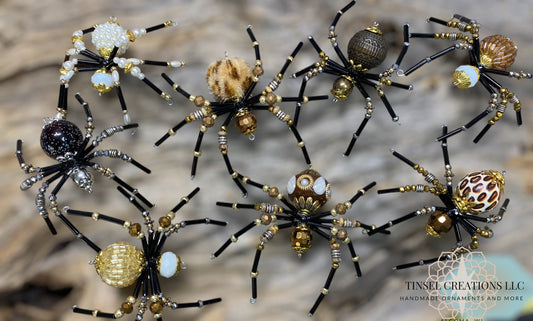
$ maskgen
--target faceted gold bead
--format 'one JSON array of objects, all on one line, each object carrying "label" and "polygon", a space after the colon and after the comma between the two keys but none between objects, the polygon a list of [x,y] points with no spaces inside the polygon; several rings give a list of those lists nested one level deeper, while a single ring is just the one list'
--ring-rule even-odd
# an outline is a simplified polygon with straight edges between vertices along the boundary
[{"label": "faceted gold bead", "polygon": [[163,308],[162,302],[158,301],[150,304],[150,311],[155,314],[158,314],[162,312]]},{"label": "faceted gold bead", "polygon": [[129,302],[123,302],[121,305],[121,309],[124,313],[128,314],[132,312],[133,310],[133,304]]},{"label": "faceted gold bead", "polygon": [[129,228],[129,234],[134,237],[137,236],[138,236],[142,229],[141,225],[138,223],[133,223],[135,224],[131,224]]},{"label": "faceted gold bead", "polygon": [[453,224],[452,219],[446,213],[439,211],[435,211],[437,212],[432,213],[429,218],[426,224],[426,230],[428,234],[434,237],[439,237],[450,230]]},{"label": "faceted gold bead", "polygon": [[144,269],[145,265],[145,257],[143,251],[131,244],[126,242],[120,242],[116,243],[113,243],[103,250],[99,252],[94,262],[95,269],[98,274],[106,284],[115,287],[120,288],[129,286],[135,283]]},{"label": "faceted gold bead", "polygon": [[159,223],[161,227],[165,228],[169,226],[170,226],[171,222],[170,218],[166,217],[160,217],[159,219]]}]

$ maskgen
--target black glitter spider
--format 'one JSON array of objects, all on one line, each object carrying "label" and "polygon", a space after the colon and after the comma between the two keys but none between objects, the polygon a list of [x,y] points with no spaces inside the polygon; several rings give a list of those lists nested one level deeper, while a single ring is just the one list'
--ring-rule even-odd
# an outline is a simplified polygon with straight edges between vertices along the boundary
[{"label": "black glitter spider", "polygon": [[[361,189],[348,201],[336,205],[333,209],[325,211],[320,210],[331,197],[330,184],[319,173],[312,169],[307,169],[292,177],[287,184],[288,200],[277,188],[255,182],[247,177],[239,176],[244,182],[262,190],[272,198],[281,201],[284,206],[270,203],[249,204],[217,202],[218,206],[229,207],[235,209],[251,209],[261,212],[261,216],[248,224],[234,234],[216,251],[212,254],[212,258],[216,258],[232,243],[237,241],[239,237],[250,230],[255,226],[268,225],[268,229],[262,234],[256,252],[251,272],[252,292],[251,303],[255,303],[257,298],[257,281],[259,260],[265,244],[271,240],[280,230],[293,227],[291,238],[291,247],[300,256],[309,250],[312,244],[312,231],[328,241],[331,246],[331,252],[332,266],[322,290],[309,312],[309,316],[313,315],[324,297],[329,291],[329,287],[341,260],[340,244],[343,243],[347,245],[353,261],[357,277],[361,276],[359,257],[355,252],[353,244],[347,233],[346,228],[353,228],[360,227],[370,232],[374,227],[360,222],[353,218],[331,218],[337,215],[344,215],[359,198],[375,185],[375,181]],[[286,223],[276,224],[277,220],[286,221]],[[382,232],[389,234],[388,230]]]},{"label": "black glitter spider", "polygon": [[22,139],[17,141],[16,153],[21,169],[32,176],[22,182],[20,186],[21,190],[26,190],[30,188],[36,183],[48,177],[41,185],[35,201],[36,206],[41,216],[47,224],[53,235],[57,233],[48,216],[45,197],[46,191],[51,184],[58,181],[48,198],[52,212],[57,212],[57,194],[69,178],[80,188],[88,192],[92,192],[93,182],[93,175],[87,170],[90,168],[111,179],[139,197],[147,206],[153,205],[135,189],[123,181],[108,168],[103,167],[92,160],[97,157],[117,158],[131,164],[149,174],[150,170],[120,150],[115,149],[95,150],[101,141],[117,133],[128,129],[137,128],[139,124],[131,124],[111,127],[106,129],[98,136],[91,141],[93,134],[94,127],[92,115],[88,105],[79,94],[75,94],[76,98],[83,107],[87,118],[86,132],[85,137],[79,128],[72,122],[59,118],[52,119],[43,126],[40,139],[42,149],[49,156],[59,162],[57,164],[41,167],[35,167],[25,162],[22,152]]},{"label": "black glitter spider", "polygon": [[[430,215],[425,229],[430,236],[439,238],[448,232],[453,228],[456,239],[456,248],[463,248],[463,243],[460,228],[461,227],[471,236],[470,249],[477,249],[479,245],[479,236],[489,238],[493,236],[493,231],[487,227],[481,228],[477,226],[472,222],[495,223],[501,221],[509,203],[509,199],[505,200],[497,215],[491,215],[487,217],[477,216],[496,208],[503,195],[505,181],[502,173],[494,170],[484,170],[470,173],[461,179],[454,191],[452,184],[453,175],[448,153],[447,140],[443,139],[441,145],[444,161],[446,185],[442,184],[433,174],[392,149],[392,154],[421,174],[430,185],[419,184],[415,185],[407,185],[391,189],[378,190],[378,194],[398,192],[417,192],[432,193],[438,197],[445,206],[428,206],[393,220],[368,232],[369,235],[385,230],[397,224],[422,215]],[[421,260],[397,266],[393,269],[403,269],[427,264],[442,260],[448,259],[448,256],[439,256],[431,259]],[[443,126],[443,136],[447,135],[447,127]]]},{"label": "black glitter spider", "polygon": [[[383,86],[392,86],[403,89],[411,90],[413,86],[392,82],[389,78],[397,68],[399,64],[394,64],[391,68],[380,74],[372,74],[367,71],[382,63],[387,54],[387,45],[380,30],[376,24],[356,33],[350,40],[346,57],[339,47],[335,30],[336,25],[342,15],[357,2],[354,0],[338,11],[329,29],[329,38],[334,49],[340,60],[340,63],[333,60],[321,49],[312,36],[307,37],[318,54],[321,60],[292,75],[296,78],[305,74],[301,86],[303,90],[310,79],[320,73],[327,73],[338,77],[333,84],[332,93],[335,101],[348,99],[353,89],[357,88],[366,101],[365,116],[354,134],[344,154],[347,157],[351,152],[357,139],[372,116],[374,109],[372,100],[365,87],[367,86],[375,89],[394,122],[398,121],[399,119],[384,93]],[[298,124],[301,104],[297,104],[294,122]],[[405,45],[398,57],[398,62],[402,59],[407,49]]]},{"label": "black glitter spider", "polygon": [[263,91],[259,93],[253,92],[263,73],[262,63],[260,55],[259,43],[252,32],[252,26],[248,26],[247,31],[255,51],[256,61],[252,69],[244,59],[236,57],[227,57],[211,64],[208,69],[206,77],[209,88],[215,96],[216,101],[210,101],[201,96],[191,95],[170,79],[166,74],[162,74],[163,78],[179,93],[195,104],[199,109],[189,115],[183,120],[172,128],[154,144],[158,146],[171,136],[175,135],[176,131],[188,123],[198,120],[202,122],[194,150],[191,172],[192,179],[196,174],[197,163],[201,153],[200,148],[204,134],[214,123],[219,116],[227,115],[218,133],[219,148],[229,173],[234,181],[246,198],[247,192],[238,179],[238,174],[233,168],[228,156],[228,149],[227,126],[231,120],[235,118],[236,126],[240,133],[249,136],[252,141],[257,128],[257,122],[252,110],[268,110],[288,126],[296,138],[298,147],[302,150],[306,163],[310,165],[311,163],[305,144],[300,135],[290,116],[281,110],[277,104],[283,101],[295,101],[303,103],[314,100],[327,99],[327,96],[303,96],[303,91],[300,92],[298,97],[282,97],[273,93],[279,86],[286,70],[302,46],[301,41],[287,59],[280,71]]},{"label": "black glitter spider", "polygon": [[[163,61],[145,60],[137,58],[128,58],[120,57],[128,50],[129,43],[146,34],[163,28],[175,26],[176,22],[168,21],[148,28],[126,30],[119,25],[115,17],[111,17],[109,21],[86,29],[74,31],[72,38],[73,48],[67,50],[60,72],[60,86],[58,104],[58,113],[63,119],[67,112],[67,101],[69,82],[76,73],[89,71],[94,72],[91,78],[92,87],[100,94],[106,93],[115,88],[122,110],[125,123],[130,123],[127,107],[120,84],[119,69],[128,73],[142,81],[170,104],[173,103],[169,95],[164,92],[148,79],[140,69],[139,65],[153,65],[177,68],[185,64],[180,61]],[[84,35],[91,33],[91,41],[99,53],[87,49],[84,40]],[[78,59],[79,55],[89,59]]]},{"label": "black glitter spider", "polygon": [[[432,17],[426,21],[435,23],[464,32],[464,33],[451,32],[441,33],[409,33],[409,38],[428,38],[450,40],[457,43],[430,56],[423,59],[405,71],[398,70],[398,74],[407,76],[424,65],[457,49],[467,50],[469,57],[469,64],[458,66],[453,75],[453,84],[461,89],[471,88],[480,82],[490,95],[488,107],[481,113],[464,125],[436,139],[440,141],[466,130],[494,111],[495,115],[489,120],[487,124],[474,139],[474,143],[478,142],[495,123],[503,116],[508,104],[512,104],[516,114],[517,124],[522,125],[521,104],[517,96],[494,79],[491,75],[499,75],[517,79],[532,79],[532,73],[507,71],[514,61],[517,53],[517,47],[508,37],[500,35],[491,35],[479,41],[480,24],[476,21],[456,13],[451,20],[447,21]],[[407,24],[404,28],[408,29]]]},{"label": "black glitter spider", "polygon": [[96,212],[74,210],[67,207],[63,210],[68,214],[92,218],[94,221],[101,220],[120,225],[129,232],[130,236],[140,240],[143,248],[139,248],[129,242],[119,242],[111,244],[104,249],[100,248],[76,229],[65,216],[60,213],[58,215],[77,237],[98,253],[92,263],[104,283],[117,288],[124,288],[135,284],[133,294],[127,298],[114,313],[110,313],[80,308],[73,305],[73,312],[102,318],[117,319],[133,312],[135,305],[137,309],[136,321],[141,321],[148,310],[153,314],[154,319],[161,320],[164,308],[176,309],[194,307],[201,307],[205,305],[220,302],[220,298],[183,303],[176,302],[162,292],[159,275],[169,278],[178,274],[180,270],[186,268],[185,263],[173,252],[162,252],[163,245],[170,235],[187,226],[202,224],[209,224],[225,226],[226,222],[214,220],[208,218],[182,221],[178,223],[172,223],[177,211],[191,199],[200,189],[196,188],[165,215],[158,219],[159,226],[155,227],[154,222],[149,213],[136,199],[134,195],[129,193],[120,186],[116,187],[140,212],[148,232],[143,232],[141,223],[134,223]]}]

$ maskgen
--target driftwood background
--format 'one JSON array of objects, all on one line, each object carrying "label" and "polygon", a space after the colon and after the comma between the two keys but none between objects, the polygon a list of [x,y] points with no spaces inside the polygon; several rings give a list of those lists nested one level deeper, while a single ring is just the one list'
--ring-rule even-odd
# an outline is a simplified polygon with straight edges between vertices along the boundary
[{"label": "driftwood background", "polygon": [[[184,60],[187,66],[168,73],[189,92],[210,96],[203,77],[209,63],[223,57],[225,53],[254,61],[253,51],[245,29],[251,23],[260,43],[265,72],[261,86],[266,85],[298,41],[304,41],[304,47],[289,70],[288,75],[315,60],[317,56],[306,39],[310,33],[331,56],[335,56],[327,38],[327,30],[337,10],[346,4],[347,0],[240,1],[52,1],[5,0],[0,2],[0,138],[1,180],[0,203],[0,320],[88,320],[92,317],[72,314],[72,304],[112,312],[131,290],[115,290],[102,283],[88,262],[95,254],[55,219],[59,234],[52,238],[33,206],[37,186],[23,193],[18,186],[26,177],[19,169],[15,154],[15,139],[22,138],[25,159],[37,167],[53,163],[40,149],[39,138],[43,118],[54,116],[57,103],[59,68],[73,31],[104,22],[112,15],[126,28],[146,27],[174,18],[180,26],[149,34],[132,45],[125,56],[149,59]],[[281,233],[266,246],[260,263],[259,298],[255,306],[248,303],[250,288],[249,274],[258,237],[264,228],[253,229],[214,261],[208,257],[233,232],[256,217],[255,213],[218,208],[214,201],[244,201],[228,176],[217,146],[215,125],[204,138],[197,177],[189,181],[190,163],[199,125],[191,123],[157,149],[153,142],[196,107],[174,93],[175,104],[170,107],[142,83],[126,75],[121,80],[132,120],[141,124],[134,136],[122,132],[101,145],[121,149],[152,169],[150,176],[115,160],[101,160],[157,204],[151,215],[158,218],[197,185],[203,190],[179,213],[179,218],[208,217],[229,221],[227,227],[204,226],[190,227],[173,236],[165,246],[181,255],[190,267],[176,279],[162,283],[164,292],[179,302],[223,296],[222,303],[197,310],[165,311],[165,320],[303,320],[326,279],[330,264],[328,247],[318,236],[312,250],[299,261],[289,246],[288,233]],[[451,74],[464,56],[462,51],[432,63],[402,81],[414,84],[413,92],[386,87],[386,92],[400,118],[401,125],[393,124],[378,98],[374,96],[376,110],[350,158],[342,156],[351,134],[364,116],[363,99],[355,92],[348,102],[334,104],[329,101],[305,105],[299,126],[315,167],[333,186],[332,204],[347,200],[361,187],[374,179],[380,188],[420,183],[423,179],[392,156],[388,149],[394,148],[440,176],[442,172],[441,146],[433,142],[445,122],[452,130],[483,110],[489,98],[481,86],[464,92],[450,86]],[[437,241],[425,235],[423,218],[394,227],[392,235],[367,237],[358,230],[350,231],[362,263],[363,277],[355,280],[353,267],[347,254],[314,320],[439,320],[438,313],[426,304],[401,302],[399,296],[407,294],[405,280],[425,280],[425,268],[394,272],[390,268],[399,263],[430,257],[453,246],[452,237]],[[524,125],[517,129],[512,109],[477,145],[471,142],[486,121],[449,140],[451,160],[457,179],[471,171],[489,168],[506,171],[506,196],[512,200],[506,218],[494,227],[495,238],[481,241],[481,249],[490,254],[510,254],[529,270],[533,268],[530,243],[533,218],[531,167],[533,163],[533,97],[531,80],[501,79],[502,83],[515,91],[522,101]],[[533,16],[533,4],[520,0],[469,2],[456,0],[440,1],[361,0],[340,20],[337,29],[343,50],[353,33],[377,21],[385,31],[392,48],[381,70],[393,63],[402,44],[401,27],[407,21],[413,31],[423,32],[443,29],[423,22],[430,16],[448,19],[454,12],[477,19],[482,23],[481,37],[499,33],[510,36],[520,48],[513,70],[532,70],[533,36],[529,22]],[[259,181],[284,188],[289,177],[307,167],[288,129],[268,113],[258,113],[259,129],[254,142],[230,131],[230,156],[236,169]],[[134,220],[140,215],[115,189],[113,182],[98,176],[94,193],[88,195],[67,182],[59,196],[60,204]],[[374,189],[358,201],[349,215],[376,225],[426,205],[439,204],[434,197],[422,195],[387,195],[378,197]],[[88,84],[90,75],[80,74],[71,82],[69,119],[84,127],[83,114],[72,95],[78,90],[91,105],[97,132],[122,122],[118,101],[113,93],[99,97]],[[129,237],[116,225],[73,218],[79,229],[101,247]],[[414,40],[405,61],[405,67],[449,45],[444,41]],[[328,94],[333,78],[326,76],[310,81],[308,94]],[[161,68],[144,67],[144,74],[168,92],[172,91],[160,77]],[[296,95],[300,82],[287,77],[279,92],[286,95]],[[249,186],[248,202],[262,202],[267,196]],[[294,105],[285,103],[282,108],[293,115]]]}]

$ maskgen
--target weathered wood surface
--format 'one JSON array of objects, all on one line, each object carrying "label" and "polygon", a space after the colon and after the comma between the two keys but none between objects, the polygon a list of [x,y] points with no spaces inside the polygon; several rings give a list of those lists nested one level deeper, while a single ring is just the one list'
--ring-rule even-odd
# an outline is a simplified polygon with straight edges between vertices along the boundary
[{"label": "weathered wood surface", "polygon": [[[244,28],[251,24],[260,43],[265,72],[262,84],[270,80],[299,40],[305,46],[288,72],[293,72],[317,58],[306,38],[311,33],[329,54],[334,56],[326,35],[333,16],[348,1],[129,1],[24,1],[4,0],[0,5],[0,103],[2,114],[0,121],[1,190],[0,195],[0,320],[90,320],[70,312],[73,304],[112,312],[131,290],[118,290],[105,286],[87,263],[95,254],[52,217],[60,233],[52,238],[33,206],[38,185],[23,193],[18,186],[26,177],[19,169],[15,154],[15,139],[24,139],[24,158],[37,167],[53,163],[40,150],[39,137],[43,118],[54,116],[57,103],[59,68],[73,31],[106,21],[109,16],[117,16],[122,25],[129,28],[150,26],[174,18],[180,26],[155,32],[135,42],[125,56],[151,59],[186,60],[186,67],[168,73],[189,92],[210,96],[203,79],[207,65],[227,54],[253,61],[254,55]],[[299,261],[289,247],[288,234],[282,233],[266,246],[260,263],[259,300],[255,305],[249,305],[250,288],[249,273],[261,227],[250,232],[214,261],[208,257],[234,231],[256,217],[253,213],[217,208],[214,201],[244,201],[228,176],[216,144],[216,125],[204,138],[197,177],[190,182],[188,172],[199,125],[188,125],[157,149],[152,144],[167,130],[195,108],[176,94],[171,108],[138,81],[123,75],[122,84],[133,121],[142,124],[134,136],[122,132],[101,145],[110,148],[120,148],[153,170],[149,176],[126,164],[105,160],[101,162],[158,204],[151,214],[157,218],[197,185],[203,190],[179,214],[179,219],[206,216],[229,221],[228,228],[205,226],[187,228],[167,241],[166,247],[177,252],[190,266],[177,279],[161,284],[165,293],[179,302],[222,296],[224,302],[199,310],[165,311],[165,320],[304,320],[326,278],[330,263],[328,246],[318,237],[312,251]],[[357,189],[376,179],[379,188],[420,183],[422,179],[388,153],[393,147],[437,174],[443,173],[440,146],[433,142],[444,122],[454,129],[484,109],[489,98],[481,87],[461,92],[451,86],[451,73],[461,61],[459,53],[428,65],[403,81],[415,85],[413,93],[386,87],[386,92],[400,118],[401,126],[394,124],[375,95],[375,112],[350,158],[341,156],[351,135],[363,116],[363,100],[356,92],[349,102],[305,105],[299,126],[315,166],[333,184],[333,204],[350,198]],[[453,239],[437,240],[424,236],[424,218],[395,227],[391,236],[367,238],[358,231],[351,232],[365,275],[357,281],[347,254],[314,320],[438,320],[438,313],[424,304],[400,302],[399,297],[406,294],[404,280],[425,280],[425,268],[393,273],[391,267],[397,263],[429,257],[452,246]],[[522,102],[524,125],[517,129],[512,109],[478,145],[471,143],[482,125],[449,140],[452,165],[457,179],[470,171],[489,168],[506,171],[506,195],[512,201],[505,219],[494,227],[495,237],[480,244],[487,253],[508,253],[530,270],[533,266],[530,247],[533,206],[531,172],[533,146],[529,135],[533,133],[531,81],[501,80],[518,94]],[[442,30],[424,22],[429,15],[446,19],[457,12],[482,22],[481,36],[499,33],[511,36],[520,49],[513,70],[532,70],[533,38],[528,22],[533,14],[533,5],[523,1],[484,1],[482,7],[462,1],[373,1],[361,1],[340,20],[337,30],[343,50],[352,34],[378,20],[394,45],[383,67],[392,64],[401,45],[401,26],[408,21],[413,31]],[[254,142],[230,132],[230,155],[236,169],[258,180],[283,189],[289,177],[306,167],[292,136],[280,122],[266,113],[259,115],[259,129]],[[111,181],[98,177],[95,190],[90,196],[67,182],[59,196],[60,204],[134,220],[140,216],[115,190]],[[437,203],[434,198],[421,195],[376,195],[374,190],[360,199],[350,214],[376,225],[425,205]],[[88,85],[89,75],[81,74],[72,82],[69,118],[84,127],[83,113],[72,96],[78,90],[90,104],[95,118],[96,132],[122,122],[118,102],[112,93],[100,98]],[[73,218],[82,232],[102,247],[117,240],[128,240],[127,234],[112,224]],[[408,66],[448,45],[443,41],[415,40],[405,61]],[[309,93],[328,94],[332,78],[325,76],[309,83]],[[172,91],[159,76],[161,69],[144,67],[146,75],[165,90]],[[281,94],[295,95],[300,82],[286,77]],[[251,188],[248,203],[266,200],[264,194]],[[289,104],[283,107],[292,115],[294,107]]]}]

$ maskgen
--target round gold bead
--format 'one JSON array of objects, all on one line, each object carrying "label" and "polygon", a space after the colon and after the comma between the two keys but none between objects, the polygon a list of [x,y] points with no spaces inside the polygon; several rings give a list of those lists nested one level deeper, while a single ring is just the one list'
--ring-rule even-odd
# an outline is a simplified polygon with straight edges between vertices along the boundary
[{"label": "round gold bead", "polygon": [[137,236],[141,233],[142,229],[141,225],[138,223],[133,223],[135,224],[131,224],[129,228],[129,234],[133,237]]}]

